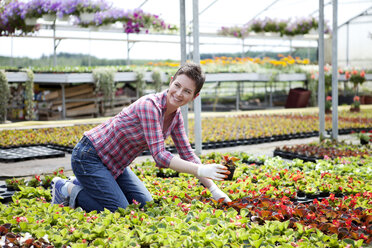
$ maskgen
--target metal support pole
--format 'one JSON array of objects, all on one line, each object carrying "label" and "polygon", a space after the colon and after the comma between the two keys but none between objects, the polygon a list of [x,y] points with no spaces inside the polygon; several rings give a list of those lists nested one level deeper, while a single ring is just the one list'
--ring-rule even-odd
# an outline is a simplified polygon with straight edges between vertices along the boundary
[{"label": "metal support pole", "polygon": [[[186,62],[186,58],[187,54],[186,53],[186,23],[185,4],[185,0],[180,0],[180,32],[181,52],[181,65],[184,65]],[[182,118],[183,116],[185,130],[187,135],[189,134],[188,123],[188,105],[185,105],[181,107]]]},{"label": "metal support pole", "polygon": [[130,63],[130,54],[129,56],[130,52],[130,48],[129,39],[129,35],[127,32],[127,65],[131,64]]},{"label": "metal support pole", "polygon": [[58,44],[57,46],[56,39],[56,26],[55,24],[56,20],[54,20],[52,25],[53,31],[53,66],[56,67],[57,65],[56,51]]},{"label": "metal support pole", "polygon": [[333,19],[332,42],[332,139],[337,141],[338,137],[338,67],[338,61],[337,63],[338,55],[337,46],[338,46],[337,42],[338,36],[337,38],[338,32],[337,20],[338,16],[338,0],[333,0],[333,5],[332,3],[333,11]]},{"label": "metal support pole", "polygon": [[88,65],[90,68],[91,64],[91,32],[89,29],[89,48],[88,61]]},{"label": "metal support pole", "polygon": [[13,49],[13,36],[11,36],[11,66],[14,66],[14,62]]},{"label": "metal support pole", "polygon": [[319,135],[321,141],[325,138],[325,102],[324,85],[325,81],[324,74],[324,0],[319,0],[319,43],[318,56],[319,76],[318,81],[319,79],[318,88],[318,96],[319,118]]},{"label": "metal support pole", "polygon": [[237,86],[236,99],[236,111],[239,111],[240,109],[239,104],[240,106],[240,82],[237,82]]},{"label": "metal support pole", "polygon": [[346,28],[346,66],[349,67],[349,23],[347,23]]},{"label": "metal support pole", "polygon": [[241,58],[243,59],[245,56],[244,45],[244,41],[245,41],[243,37],[242,42],[242,53]]},{"label": "metal support pole", "polygon": [[65,85],[63,84],[61,84],[62,94],[62,118],[63,120],[66,119],[66,108],[65,93]]},{"label": "metal support pole", "polygon": [[[198,0],[193,0],[193,61],[197,64],[201,63],[200,62],[199,43],[199,9]],[[200,155],[202,151],[202,143],[201,122],[201,99],[200,94],[199,96],[195,98],[194,103],[195,127],[195,154]]]}]

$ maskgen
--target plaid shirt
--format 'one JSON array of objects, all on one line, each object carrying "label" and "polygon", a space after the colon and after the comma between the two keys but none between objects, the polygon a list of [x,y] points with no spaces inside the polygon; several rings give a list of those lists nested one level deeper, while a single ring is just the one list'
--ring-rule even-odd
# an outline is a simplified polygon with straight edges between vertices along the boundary
[{"label": "plaid shirt", "polygon": [[166,168],[169,167],[170,161],[175,156],[165,150],[165,145],[164,141],[170,134],[181,158],[185,160],[200,164],[200,159],[196,156],[191,147],[185,132],[183,119],[179,108],[177,110],[173,119],[168,129],[163,131],[164,116],[166,109],[166,102],[167,90],[160,93],[143,96],[129,106],[123,109],[120,113],[94,128],[84,133],[84,134],[93,144],[99,156],[116,179],[130,163],[145,150],[149,149],[158,167]]}]

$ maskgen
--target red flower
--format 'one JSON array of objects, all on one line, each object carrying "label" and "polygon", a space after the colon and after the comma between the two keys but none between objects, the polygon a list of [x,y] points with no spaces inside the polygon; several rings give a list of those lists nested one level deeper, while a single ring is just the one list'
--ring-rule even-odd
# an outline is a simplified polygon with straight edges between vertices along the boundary
[{"label": "red flower", "polygon": [[354,96],[353,101],[355,102],[359,102],[360,101],[360,97],[358,96]]},{"label": "red flower", "polygon": [[365,77],[365,71],[363,71],[365,70],[361,71],[360,75],[361,77]]},{"label": "red flower", "polygon": [[347,80],[351,77],[350,72],[346,71],[345,73],[345,77]]},{"label": "red flower", "polygon": [[332,96],[327,96],[326,99],[326,101],[331,101],[332,100]]}]

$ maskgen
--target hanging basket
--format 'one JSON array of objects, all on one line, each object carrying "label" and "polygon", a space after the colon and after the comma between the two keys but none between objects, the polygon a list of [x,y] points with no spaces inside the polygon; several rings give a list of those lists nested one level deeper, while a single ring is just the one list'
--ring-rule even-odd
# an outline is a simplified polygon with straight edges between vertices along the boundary
[{"label": "hanging basket", "polygon": [[42,16],[45,21],[52,22],[56,20],[56,15],[54,14],[45,14]]},{"label": "hanging basket", "polygon": [[68,15],[64,15],[62,16],[58,16],[58,20],[61,21],[65,21],[65,22],[69,21],[70,16]]},{"label": "hanging basket", "polygon": [[26,18],[25,20],[25,24],[29,26],[33,26],[37,24],[37,18]]},{"label": "hanging basket", "polygon": [[94,13],[90,13],[82,12],[84,13],[80,13],[79,17],[82,22],[90,22],[94,20],[95,13],[94,15]]}]

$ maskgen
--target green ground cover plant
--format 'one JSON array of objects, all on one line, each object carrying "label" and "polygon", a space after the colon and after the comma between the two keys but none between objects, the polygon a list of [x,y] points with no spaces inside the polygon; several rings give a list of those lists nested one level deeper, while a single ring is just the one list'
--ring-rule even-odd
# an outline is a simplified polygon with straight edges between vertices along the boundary
[{"label": "green ground cover plant", "polygon": [[[200,157],[204,163],[223,161],[223,156],[239,158],[233,180],[218,182],[220,188],[229,194],[233,202],[226,204],[212,200],[209,191],[199,184],[196,178],[182,173],[176,178],[160,178],[155,176],[157,170],[153,162],[149,160],[132,166],[133,171],[138,175],[152,194],[154,200],[141,209],[136,201],[126,209],[120,209],[113,213],[108,211],[87,213],[79,208],[74,210],[64,206],[50,204],[50,191],[40,186],[34,187],[22,186],[9,204],[0,204],[0,234],[5,237],[0,242],[15,242],[42,243],[47,247],[231,247],[368,247],[372,240],[372,161],[370,156],[320,160],[315,163],[307,162],[297,159],[291,162],[279,158],[257,157],[248,153],[211,153]],[[306,203],[298,202],[297,193],[304,188],[314,188],[318,192],[328,187],[331,194],[327,197],[314,199]],[[63,176],[64,172],[58,169],[52,176]],[[251,161],[263,161],[263,165],[257,165]],[[341,192],[342,196],[336,196],[335,192]]]}]

